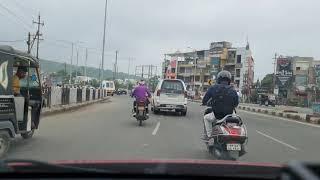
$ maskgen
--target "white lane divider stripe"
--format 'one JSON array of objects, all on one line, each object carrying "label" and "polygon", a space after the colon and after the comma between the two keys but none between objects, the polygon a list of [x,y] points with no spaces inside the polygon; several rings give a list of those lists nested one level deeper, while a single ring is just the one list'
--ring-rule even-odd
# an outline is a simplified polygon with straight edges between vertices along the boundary
[{"label": "white lane divider stripe", "polygon": [[299,151],[299,149],[295,147],[280,140],[270,136],[261,132],[257,130],[256,131],[256,132],[268,138],[281,144],[290,148],[294,150]]},{"label": "white lane divider stripe", "polygon": [[159,129],[160,125],[160,121],[158,121],[156,126],[152,133],[152,135],[156,135],[156,134]]}]

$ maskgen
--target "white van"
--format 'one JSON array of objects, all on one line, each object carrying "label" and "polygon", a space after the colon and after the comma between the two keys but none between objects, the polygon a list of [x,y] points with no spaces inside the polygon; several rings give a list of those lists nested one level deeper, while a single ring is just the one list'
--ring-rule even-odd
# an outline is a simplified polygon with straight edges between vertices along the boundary
[{"label": "white van", "polygon": [[151,110],[152,109],[155,114],[156,114],[160,111],[170,111],[181,112],[181,115],[185,116],[187,112],[187,93],[185,84],[182,80],[176,79],[163,79],[165,80],[160,80],[160,81],[157,86],[153,95],[152,106]]},{"label": "white van", "polygon": [[115,86],[114,81],[102,81],[102,89],[106,89],[107,93],[107,96],[111,96],[109,95],[113,96],[115,92]]}]

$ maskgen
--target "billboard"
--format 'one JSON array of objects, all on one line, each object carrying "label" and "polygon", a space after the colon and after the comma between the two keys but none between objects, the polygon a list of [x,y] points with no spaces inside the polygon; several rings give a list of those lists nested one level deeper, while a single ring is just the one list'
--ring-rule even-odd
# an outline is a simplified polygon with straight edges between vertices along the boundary
[{"label": "billboard", "polygon": [[288,85],[293,75],[292,66],[292,59],[287,57],[279,57],[277,60],[276,82],[279,87],[284,87]]}]

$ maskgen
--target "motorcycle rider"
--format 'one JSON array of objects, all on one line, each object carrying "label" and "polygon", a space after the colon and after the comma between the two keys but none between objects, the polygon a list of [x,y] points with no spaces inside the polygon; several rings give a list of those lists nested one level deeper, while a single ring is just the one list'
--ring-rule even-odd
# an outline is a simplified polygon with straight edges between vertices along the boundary
[{"label": "motorcycle rider", "polygon": [[[135,116],[136,108],[136,102],[139,101],[143,101],[147,103],[147,106],[148,107],[149,102],[148,98],[152,97],[151,96],[151,94],[143,79],[141,79],[137,86],[133,91],[131,95],[131,97],[135,97],[135,101],[133,103],[133,116]],[[146,109],[146,114],[148,117],[148,109],[147,107]]]},{"label": "motorcycle rider", "polygon": [[223,119],[226,115],[234,113],[234,109],[238,106],[239,102],[239,98],[237,93],[230,84],[231,82],[231,73],[228,71],[224,70],[220,72],[219,72],[217,76],[217,83],[209,88],[202,100],[202,105],[207,105],[210,99],[211,101],[210,106],[211,104],[212,108],[213,112],[208,112],[204,117],[204,128],[205,132],[203,138],[205,140],[209,139],[211,135],[213,126],[218,119]]}]

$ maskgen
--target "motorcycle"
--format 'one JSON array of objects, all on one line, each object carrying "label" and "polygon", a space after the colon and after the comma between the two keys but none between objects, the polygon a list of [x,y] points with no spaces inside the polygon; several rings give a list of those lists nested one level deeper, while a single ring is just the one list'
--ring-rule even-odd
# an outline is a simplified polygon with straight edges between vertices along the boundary
[{"label": "motorcycle", "polygon": [[136,104],[135,118],[136,118],[139,123],[139,126],[142,126],[142,122],[148,119],[149,117],[147,115],[147,106],[148,106],[146,102],[144,101],[138,101]]},{"label": "motorcycle", "polygon": [[[208,151],[212,155],[217,159],[222,160],[237,160],[241,156],[245,154],[245,146],[248,140],[247,131],[246,127],[242,120],[238,115],[234,114],[230,114],[219,120],[213,125],[211,137],[205,141]],[[206,108],[205,115],[213,112],[212,108]]]}]

